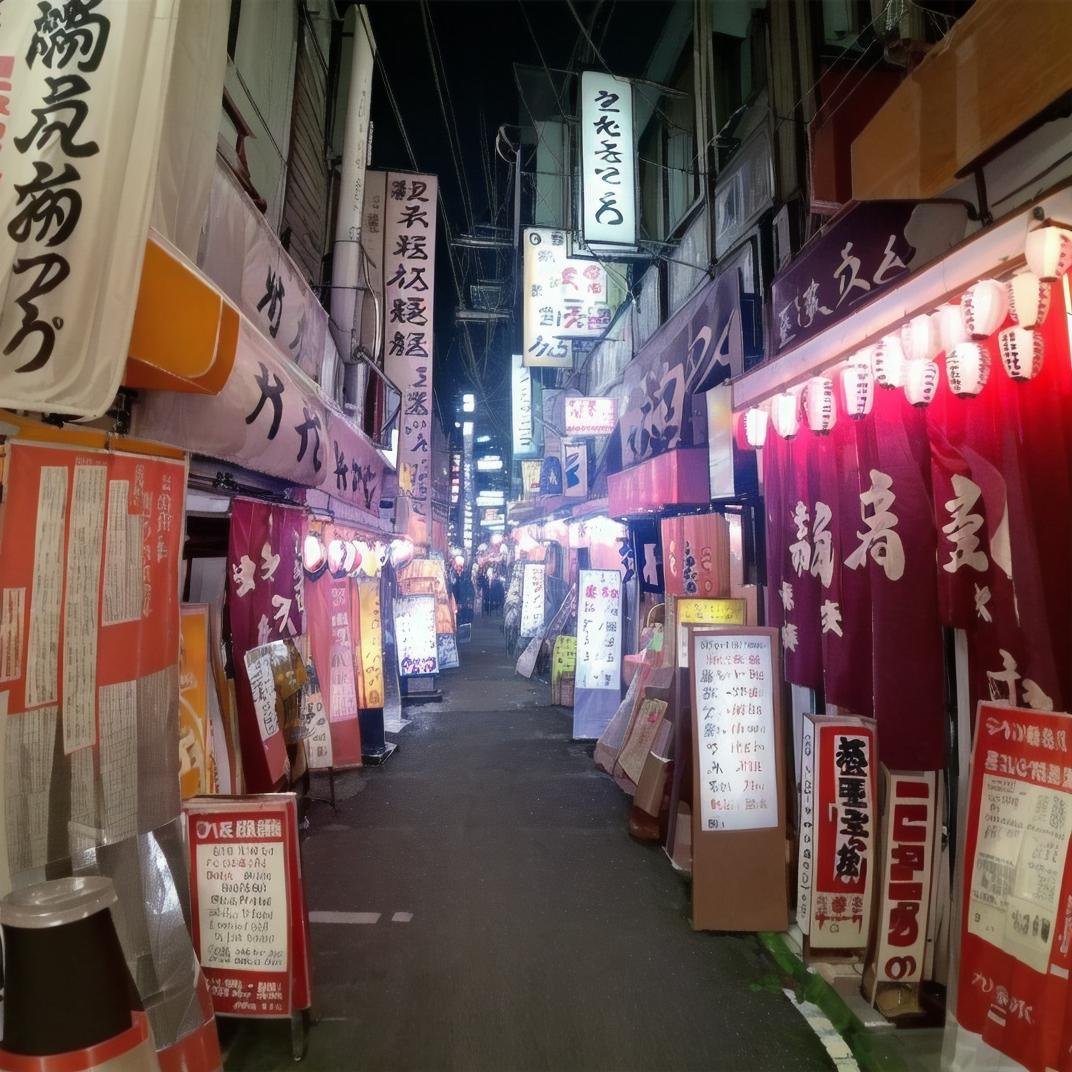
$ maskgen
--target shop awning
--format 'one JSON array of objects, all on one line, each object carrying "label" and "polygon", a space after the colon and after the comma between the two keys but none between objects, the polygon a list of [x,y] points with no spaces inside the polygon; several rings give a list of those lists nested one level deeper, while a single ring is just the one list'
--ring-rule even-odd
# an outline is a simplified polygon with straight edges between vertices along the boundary
[{"label": "shop awning", "polygon": [[599,516],[608,516],[609,504],[608,498],[604,496],[599,498],[592,499],[574,506],[572,512],[573,519],[582,519]]},{"label": "shop awning", "polygon": [[944,302],[957,297],[972,283],[995,272],[1008,273],[1024,263],[1024,237],[1037,218],[1035,210],[1040,210],[1043,217],[1072,223],[1072,187],[1064,187],[970,238],[927,267],[905,277],[905,282],[891,288],[850,316],[742,376],[733,383],[733,411],[757,405],[774,395],[842,362],[854,352],[877,341],[893,325],[920,313],[928,313]]},{"label": "shop awning", "polygon": [[238,343],[240,314],[231,302],[182,253],[155,232],[149,232],[123,384],[136,389],[158,389],[205,394],[219,394],[233,367]]},{"label": "shop awning", "polygon": [[707,457],[705,448],[687,448],[660,454],[622,472],[608,476],[608,512],[611,517],[622,518],[656,513],[666,506],[705,506],[710,502]]}]

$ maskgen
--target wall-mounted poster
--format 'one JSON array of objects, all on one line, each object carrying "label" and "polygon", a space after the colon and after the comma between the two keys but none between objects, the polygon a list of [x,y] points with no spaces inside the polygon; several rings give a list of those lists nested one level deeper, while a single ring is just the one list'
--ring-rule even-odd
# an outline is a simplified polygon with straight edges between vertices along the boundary
[{"label": "wall-mounted poster", "polygon": [[622,579],[619,570],[591,569],[579,571],[577,623],[577,643],[573,734],[575,739],[591,739],[599,737],[618,708],[621,692]]},{"label": "wall-mounted poster", "polygon": [[[955,1067],[1025,1068],[1030,1070],[1066,1067],[1068,1051],[1067,1000],[1072,958],[1069,917],[1072,889],[1068,852],[1072,829],[1072,715],[983,704],[978,707],[970,772],[961,907],[960,961],[956,999]],[[1017,1064],[996,1058],[994,1050]]]},{"label": "wall-mounted poster", "polygon": [[693,928],[744,931],[783,929],[789,920],[785,876],[785,801],[780,789],[783,777],[780,701],[780,654],[775,630],[745,626],[689,627],[689,678],[692,710],[693,758]]},{"label": "wall-mounted poster", "polygon": [[521,615],[520,622],[520,636],[535,636],[544,625],[545,607],[545,563],[525,563],[523,570]]},{"label": "wall-mounted poster", "polygon": [[439,670],[436,627],[436,610],[434,594],[398,596],[393,600],[394,635],[399,674],[403,676],[436,674]]}]

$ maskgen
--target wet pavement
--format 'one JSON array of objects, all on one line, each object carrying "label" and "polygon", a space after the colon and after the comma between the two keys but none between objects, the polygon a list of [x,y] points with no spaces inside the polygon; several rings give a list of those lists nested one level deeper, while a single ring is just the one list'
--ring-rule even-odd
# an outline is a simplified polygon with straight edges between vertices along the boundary
[{"label": "wet pavement", "polygon": [[[320,1021],[310,1031],[304,1069],[507,1071],[526,1070],[726,1070],[732,1072],[832,1069],[834,1065],[811,1028],[782,992],[783,978],[756,939],[750,935],[696,934],[689,925],[689,890],[658,847],[637,844],[627,836],[628,798],[592,765],[590,745],[570,741],[570,712],[549,705],[549,686],[515,676],[496,623],[477,620],[472,643],[461,647],[462,669],[440,675],[444,701],[405,709],[411,723],[397,736],[399,751],[384,765],[338,776],[338,811],[315,804],[302,856],[312,932],[314,1010]],[[224,1030],[228,1070],[294,1069],[286,1022],[241,1022]],[[319,922],[318,913],[350,913],[346,922]]]}]

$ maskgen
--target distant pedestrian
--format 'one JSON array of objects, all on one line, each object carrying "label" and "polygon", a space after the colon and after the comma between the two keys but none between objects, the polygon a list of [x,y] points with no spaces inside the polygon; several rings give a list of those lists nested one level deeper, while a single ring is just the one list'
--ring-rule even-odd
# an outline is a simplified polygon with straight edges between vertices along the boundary
[{"label": "distant pedestrian", "polygon": [[493,575],[489,588],[489,598],[492,613],[501,614],[502,612],[505,600],[505,590],[503,582],[497,575]]}]

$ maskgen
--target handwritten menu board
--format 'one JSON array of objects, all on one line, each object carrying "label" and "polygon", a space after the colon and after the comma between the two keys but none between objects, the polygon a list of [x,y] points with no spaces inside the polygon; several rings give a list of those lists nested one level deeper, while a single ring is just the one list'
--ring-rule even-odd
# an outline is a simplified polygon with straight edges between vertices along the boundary
[{"label": "handwritten menu board", "polygon": [[688,674],[692,716],[689,724],[693,738],[693,925],[695,929],[746,931],[784,929],[788,922],[785,849],[785,802],[780,791],[784,767],[782,751],[780,660],[777,632],[770,628],[734,626],[688,626],[690,653]]},{"label": "handwritten menu board", "polygon": [[739,830],[762,829],[777,826],[778,792],[773,704],[774,675],[769,637],[700,633],[695,638],[696,665],[693,670],[696,687],[695,717],[697,750],[700,762],[702,830]]},{"label": "handwritten menu board", "polygon": [[615,569],[589,569],[579,571],[577,606],[577,646],[575,680],[573,736],[577,739],[598,738],[618,708],[621,691],[621,630],[622,626],[621,573]]},{"label": "handwritten menu board", "polygon": [[430,595],[410,595],[395,597],[393,604],[393,616],[396,652],[400,676],[436,674],[439,670],[437,642],[435,596]]},{"label": "handwritten menu board", "polygon": [[746,603],[744,599],[722,598],[671,598],[675,605],[675,618],[677,630],[677,650],[680,667],[688,667],[687,625],[744,625],[746,620]]},{"label": "handwritten menu board", "polygon": [[184,802],[190,869],[193,943],[210,989],[216,1014],[250,1017],[283,1017],[310,1005],[308,938],[298,851],[296,798],[290,793],[244,797],[198,797]]},{"label": "handwritten menu board", "polygon": [[621,574],[616,570],[580,570],[579,579],[576,670],[576,687],[580,689],[620,689],[621,623]]},{"label": "handwritten menu board", "polygon": [[560,634],[555,641],[552,656],[552,684],[560,681],[563,674],[574,674],[576,666],[577,645],[576,638]]},{"label": "handwritten menu board", "polygon": [[541,563],[525,563],[523,569],[522,600],[520,636],[535,636],[544,625],[545,599],[545,565]]}]

